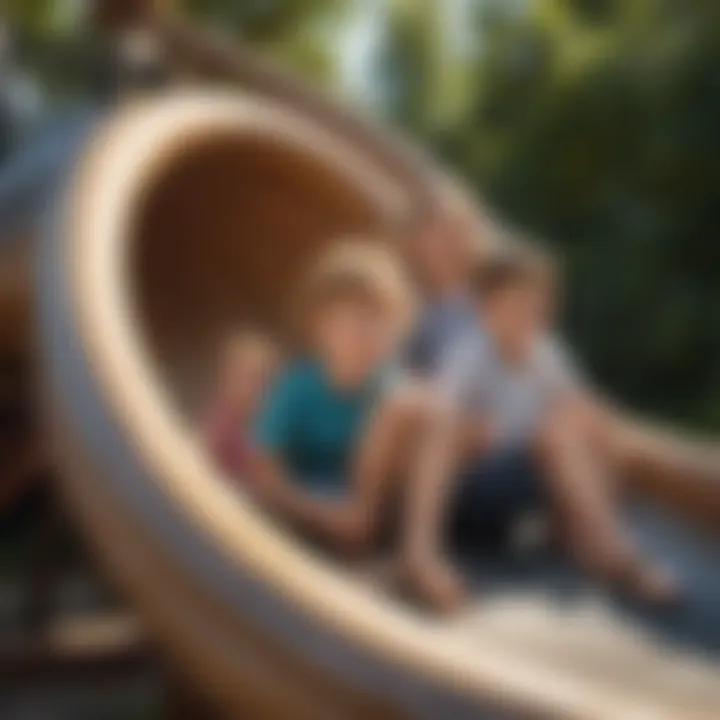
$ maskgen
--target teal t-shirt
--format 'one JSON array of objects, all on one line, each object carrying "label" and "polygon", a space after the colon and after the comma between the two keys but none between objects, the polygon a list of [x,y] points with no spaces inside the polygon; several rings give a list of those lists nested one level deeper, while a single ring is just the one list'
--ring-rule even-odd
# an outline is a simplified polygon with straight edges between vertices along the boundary
[{"label": "teal t-shirt", "polygon": [[367,421],[381,394],[383,384],[378,373],[357,389],[344,390],[333,387],[321,363],[312,360],[294,362],[275,383],[259,416],[256,431],[256,439],[260,447],[274,454],[282,460],[293,476],[312,489],[343,490],[349,482],[353,455],[364,432]]}]

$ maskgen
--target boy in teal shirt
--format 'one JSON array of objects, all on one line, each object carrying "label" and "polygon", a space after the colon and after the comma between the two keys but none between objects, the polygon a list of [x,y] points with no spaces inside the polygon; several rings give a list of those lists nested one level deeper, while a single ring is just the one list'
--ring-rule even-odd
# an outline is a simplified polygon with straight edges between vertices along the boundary
[{"label": "boy in teal shirt", "polygon": [[320,359],[315,358],[293,363],[276,385],[258,424],[257,438],[261,446],[267,450],[279,452],[296,480],[309,491],[329,495],[341,495],[345,489],[352,471],[353,453],[357,440],[364,434],[369,415],[383,394],[377,376],[369,377],[359,385],[346,388],[336,386],[329,370]]},{"label": "boy in teal shirt", "polygon": [[305,358],[292,363],[271,391],[256,427],[256,439],[259,449],[253,486],[261,502],[291,525],[342,550],[356,550],[371,540],[392,485],[404,463],[403,455],[409,451],[407,435],[425,408],[409,387],[390,388],[385,370],[398,351],[411,317],[410,290],[399,259],[385,246],[363,243],[354,243],[332,247],[314,268],[307,280],[300,311],[301,331],[306,347]]}]

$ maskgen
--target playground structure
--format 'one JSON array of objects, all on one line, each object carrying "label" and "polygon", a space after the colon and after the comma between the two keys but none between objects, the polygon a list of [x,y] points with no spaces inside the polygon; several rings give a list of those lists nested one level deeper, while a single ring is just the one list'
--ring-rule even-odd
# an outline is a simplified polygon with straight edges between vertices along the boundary
[{"label": "playground structure", "polygon": [[718,708],[717,541],[693,528],[695,521],[716,530],[720,519],[720,487],[646,481],[644,492],[685,517],[683,525],[653,510],[639,513],[637,528],[649,542],[659,542],[693,564],[695,605],[687,608],[679,641],[663,620],[638,628],[641,620],[579,598],[563,609],[549,594],[511,584],[454,622],[433,622],[350,577],[269,522],[226,484],[202,453],[193,432],[192,413],[209,377],[211,358],[228,323],[245,318],[281,328],[282,302],[305,259],[338,234],[362,230],[412,233],[419,213],[432,205],[442,217],[449,194],[463,194],[441,171],[395,138],[360,121],[238,49],[229,48],[163,15],[145,25],[170,59],[176,58],[191,81],[76,118],[50,154],[53,173],[40,172],[47,189],[0,178],[0,212],[5,222],[3,302],[0,306],[0,334],[4,356],[25,358],[37,346],[44,411],[68,502],[104,565],[142,617],[156,642],[204,695],[234,716],[249,711],[267,717],[425,717],[710,718]]}]

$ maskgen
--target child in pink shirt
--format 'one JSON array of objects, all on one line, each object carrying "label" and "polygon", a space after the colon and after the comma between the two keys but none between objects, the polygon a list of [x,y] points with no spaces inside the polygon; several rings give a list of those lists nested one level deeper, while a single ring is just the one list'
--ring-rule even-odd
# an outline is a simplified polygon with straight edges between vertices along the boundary
[{"label": "child in pink shirt", "polygon": [[280,357],[278,349],[269,337],[254,331],[240,331],[229,337],[221,348],[218,371],[214,389],[202,423],[202,436],[206,448],[218,466],[235,479],[246,479],[252,457],[251,425],[278,368]]}]

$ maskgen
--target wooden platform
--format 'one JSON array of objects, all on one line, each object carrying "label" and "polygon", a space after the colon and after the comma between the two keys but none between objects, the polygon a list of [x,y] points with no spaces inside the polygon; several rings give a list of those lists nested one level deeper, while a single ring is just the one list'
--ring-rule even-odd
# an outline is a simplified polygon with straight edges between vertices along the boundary
[{"label": "wooden platform", "polygon": [[115,674],[138,667],[146,661],[148,649],[141,629],[134,617],[124,613],[107,613],[96,615],[54,619],[43,633],[28,638],[16,638],[11,642],[0,643],[0,687],[8,683],[34,682],[43,677],[60,677],[81,674],[102,675],[111,672]]}]

